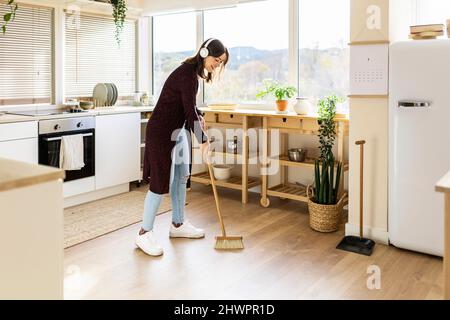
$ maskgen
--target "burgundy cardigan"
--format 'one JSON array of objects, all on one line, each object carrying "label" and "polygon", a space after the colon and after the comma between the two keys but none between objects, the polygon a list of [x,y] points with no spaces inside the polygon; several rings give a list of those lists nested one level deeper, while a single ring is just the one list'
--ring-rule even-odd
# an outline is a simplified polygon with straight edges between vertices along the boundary
[{"label": "burgundy cardigan", "polygon": [[143,180],[149,183],[149,189],[153,192],[159,194],[164,194],[169,192],[170,176],[172,161],[171,156],[172,150],[175,145],[176,141],[172,139],[172,133],[176,130],[182,128],[186,120],[186,128],[193,132],[198,142],[203,143],[207,141],[207,135],[201,129],[199,121],[199,112],[196,106],[196,97],[198,90],[198,77],[195,65],[183,63],[169,75],[163,87],[157,103],[147,124],[146,133],[143,169]]}]

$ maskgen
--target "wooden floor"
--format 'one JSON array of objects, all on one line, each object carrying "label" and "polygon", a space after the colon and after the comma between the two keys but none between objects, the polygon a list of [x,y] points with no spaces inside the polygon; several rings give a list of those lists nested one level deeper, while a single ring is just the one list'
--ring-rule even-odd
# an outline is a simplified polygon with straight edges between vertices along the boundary
[{"label": "wooden floor", "polygon": [[[241,205],[239,191],[219,188],[227,231],[231,235],[243,235],[245,249],[238,252],[215,251],[214,247],[215,239],[220,230],[210,187],[195,184],[188,194],[187,216],[194,225],[205,228],[207,236],[203,239],[169,239],[168,232],[171,220],[171,212],[156,217],[155,233],[165,251],[162,257],[149,257],[135,247],[134,240],[140,225],[136,224],[65,250],[65,299],[441,299],[443,291],[442,259],[378,244],[372,256],[368,257],[335,249],[343,235],[343,231],[329,234],[318,233],[309,228],[306,205],[293,201],[272,198],[270,208],[264,208],[259,205],[259,195],[250,193],[248,205]],[[369,290],[367,283],[370,275],[371,266],[379,267],[381,288]]]}]

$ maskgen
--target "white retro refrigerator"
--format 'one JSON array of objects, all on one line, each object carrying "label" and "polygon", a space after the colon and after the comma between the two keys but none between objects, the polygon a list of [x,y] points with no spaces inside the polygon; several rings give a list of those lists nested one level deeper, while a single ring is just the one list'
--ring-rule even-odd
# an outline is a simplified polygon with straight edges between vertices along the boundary
[{"label": "white retro refrigerator", "polygon": [[435,192],[434,187],[436,183],[450,168],[450,38],[441,40],[423,40],[398,42],[391,45],[389,55],[389,199],[388,226],[390,243],[397,247],[439,256],[443,256],[444,226],[444,194]]}]

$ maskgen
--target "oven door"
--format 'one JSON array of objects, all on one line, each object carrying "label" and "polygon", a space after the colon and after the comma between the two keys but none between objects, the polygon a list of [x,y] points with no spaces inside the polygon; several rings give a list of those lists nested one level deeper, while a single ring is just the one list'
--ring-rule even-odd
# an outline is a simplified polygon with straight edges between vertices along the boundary
[{"label": "oven door", "polygon": [[95,129],[85,129],[87,130],[82,130],[45,134],[39,134],[39,164],[56,167],[59,168],[61,137],[65,135],[83,134],[83,138],[84,160],[85,166],[78,170],[66,170],[66,177],[63,182],[65,182],[88,177],[95,175]]}]

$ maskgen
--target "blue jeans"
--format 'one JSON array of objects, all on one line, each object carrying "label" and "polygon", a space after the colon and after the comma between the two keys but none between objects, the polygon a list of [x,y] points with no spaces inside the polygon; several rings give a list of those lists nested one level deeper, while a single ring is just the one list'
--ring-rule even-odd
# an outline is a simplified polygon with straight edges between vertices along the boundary
[{"label": "blue jeans", "polygon": [[[189,158],[190,151],[185,130],[181,130],[177,137],[177,141],[172,154],[172,162],[170,182],[170,194],[172,206],[172,222],[175,224],[180,224],[184,222],[184,210],[186,195],[186,187],[189,174]],[[154,221],[162,199],[163,195],[154,193],[149,190],[146,196],[144,206],[143,222],[142,227],[145,231],[149,231],[153,229]]]}]

